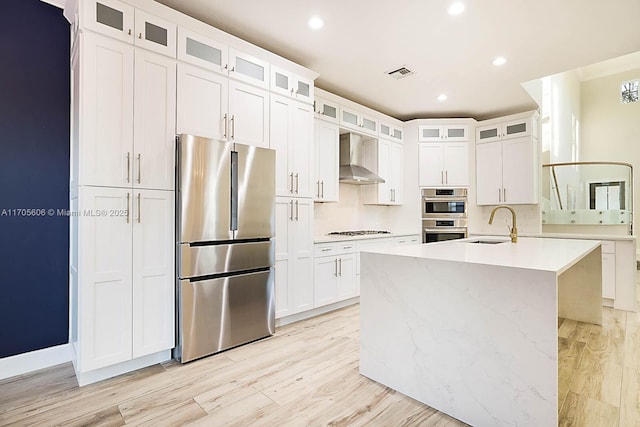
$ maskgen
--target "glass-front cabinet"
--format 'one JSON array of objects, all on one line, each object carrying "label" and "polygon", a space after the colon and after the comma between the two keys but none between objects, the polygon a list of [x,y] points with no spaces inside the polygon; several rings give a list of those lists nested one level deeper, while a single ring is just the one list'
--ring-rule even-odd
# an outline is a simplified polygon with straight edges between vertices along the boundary
[{"label": "glass-front cabinet", "polygon": [[178,45],[177,56],[179,60],[222,74],[228,75],[228,47],[222,43],[181,27],[178,27]]},{"label": "glass-front cabinet", "polygon": [[463,142],[469,140],[469,125],[419,125],[419,142],[443,142],[447,141],[454,142]]},{"label": "glass-front cabinet", "polygon": [[631,164],[610,162],[576,162],[572,163],[543,164],[542,214],[542,225],[554,224],[579,225],[618,225],[627,226],[630,234],[632,227],[633,191],[633,172]]},{"label": "glass-front cabinet", "polygon": [[319,97],[315,97],[315,101],[314,104],[316,116],[317,118],[337,124],[340,120],[339,115],[339,104],[335,102],[329,101],[323,98]]}]

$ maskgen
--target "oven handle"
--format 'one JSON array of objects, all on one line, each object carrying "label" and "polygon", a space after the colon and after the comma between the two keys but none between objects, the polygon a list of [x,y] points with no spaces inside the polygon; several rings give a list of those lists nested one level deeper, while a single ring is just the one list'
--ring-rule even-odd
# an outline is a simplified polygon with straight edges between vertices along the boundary
[{"label": "oven handle", "polygon": [[422,200],[425,202],[467,202],[469,198],[463,197],[443,197],[439,198],[429,197],[422,197]]},{"label": "oven handle", "polygon": [[467,228],[458,228],[450,227],[452,228],[443,227],[441,228],[423,228],[423,231],[426,232],[448,233],[452,234],[455,233],[467,232]]}]

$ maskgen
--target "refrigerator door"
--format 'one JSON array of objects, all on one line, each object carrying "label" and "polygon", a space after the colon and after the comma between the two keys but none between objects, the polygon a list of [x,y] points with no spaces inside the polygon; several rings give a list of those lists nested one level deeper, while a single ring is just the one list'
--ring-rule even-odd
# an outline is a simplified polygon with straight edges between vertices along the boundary
[{"label": "refrigerator door", "polygon": [[179,245],[178,258],[178,277],[183,279],[214,274],[239,272],[274,266],[274,248],[273,239],[263,241],[256,241],[241,243],[210,245],[203,246],[197,245],[192,246],[186,243]]},{"label": "refrigerator door", "polygon": [[[232,192],[237,189],[237,199],[232,200],[232,215],[237,215],[235,239],[248,239],[274,236],[275,222],[275,150],[239,144],[235,144],[235,150],[237,158],[237,186]],[[230,223],[234,224],[234,218]]]},{"label": "refrigerator door", "polygon": [[179,137],[178,148],[178,171],[177,194],[178,204],[177,210],[178,216],[178,223],[177,238],[179,243],[188,242],[197,242],[221,240],[229,240],[233,238],[233,233],[231,229],[231,154],[233,147],[233,143],[223,142],[184,134]]},{"label": "refrigerator door", "polygon": [[246,274],[207,280],[196,281],[180,280],[181,298],[180,323],[182,327],[179,358],[183,363],[239,345],[253,341],[273,334],[275,330],[275,301],[273,291],[273,282],[274,278],[273,267],[268,270]]}]

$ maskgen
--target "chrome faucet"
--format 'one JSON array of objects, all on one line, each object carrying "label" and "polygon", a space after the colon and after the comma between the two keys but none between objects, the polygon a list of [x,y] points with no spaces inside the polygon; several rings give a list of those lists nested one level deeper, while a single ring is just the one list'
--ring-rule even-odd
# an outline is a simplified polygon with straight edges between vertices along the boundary
[{"label": "chrome faucet", "polygon": [[499,209],[502,208],[508,209],[512,215],[512,227],[510,230],[510,237],[512,243],[517,243],[517,235],[516,218],[516,214],[513,208],[505,205],[499,205],[493,209],[490,215],[489,222],[487,223],[492,224],[494,217],[495,212]]}]

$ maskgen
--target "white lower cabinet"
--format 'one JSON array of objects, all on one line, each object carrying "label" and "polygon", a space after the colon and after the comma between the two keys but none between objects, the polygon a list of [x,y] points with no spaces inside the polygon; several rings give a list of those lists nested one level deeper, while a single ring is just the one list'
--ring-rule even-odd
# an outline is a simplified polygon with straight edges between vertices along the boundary
[{"label": "white lower cabinet", "polygon": [[315,245],[314,275],[314,307],[318,307],[337,302],[357,296],[356,267],[356,263],[355,242],[341,242],[339,243],[327,243]]},{"label": "white lower cabinet", "polygon": [[276,197],[275,229],[275,275],[276,319],[313,308],[313,277],[312,273],[313,263],[313,203],[312,199]]},{"label": "white lower cabinet", "polygon": [[72,330],[76,331],[72,340],[76,343],[77,371],[83,373],[172,348],[174,344],[174,193],[170,191],[129,189],[106,187],[80,187],[78,200],[79,216],[72,217],[72,229],[77,231],[71,245],[77,245],[79,273],[72,276],[72,293],[77,296],[77,306],[72,308]]},{"label": "white lower cabinet", "polygon": [[602,294],[603,298],[611,299],[615,299],[616,295],[616,264],[615,241],[601,241],[602,265]]}]

